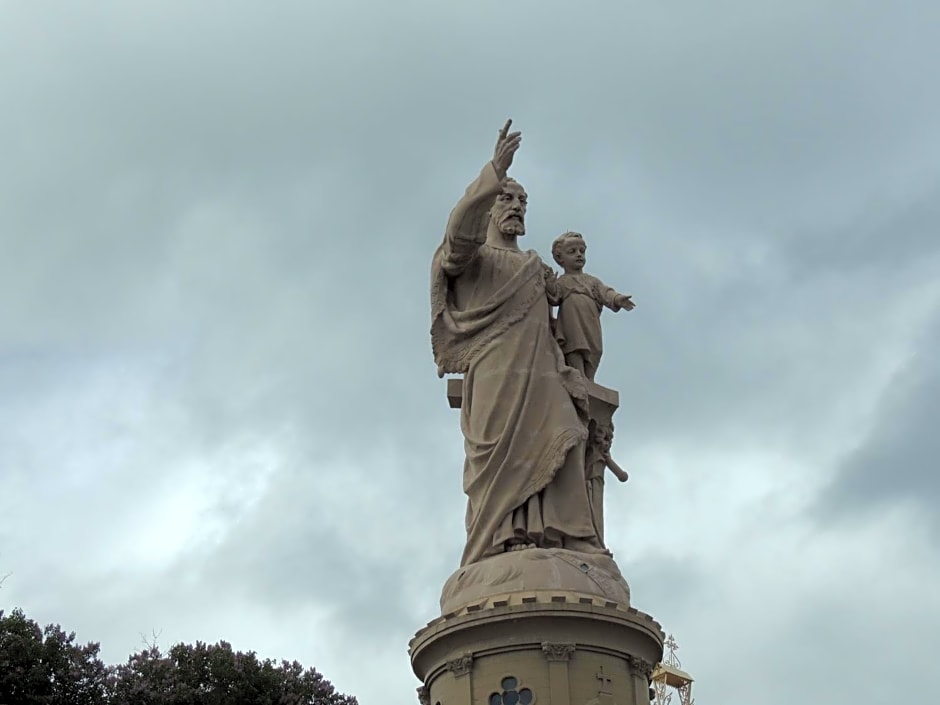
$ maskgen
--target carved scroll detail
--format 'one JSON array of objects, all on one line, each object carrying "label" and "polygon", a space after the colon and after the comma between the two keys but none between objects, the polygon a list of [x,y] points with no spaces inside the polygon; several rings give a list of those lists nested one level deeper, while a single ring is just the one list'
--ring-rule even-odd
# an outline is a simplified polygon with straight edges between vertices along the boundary
[{"label": "carved scroll detail", "polygon": [[430,694],[428,688],[423,685],[417,688],[417,694],[420,705],[430,705]]},{"label": "carved scroll detail", "polygon": [[570,643],[557,643],[543,642],[541,646],[544,653],[548,661],[568,661],[575,650],[575,645]]},{"label": "carved scroll detail", "polygon": [[453,673],[455,677],[463,676],[469,673],[472,668],[473,658],[472,654],[468,653],[458,658],[451,660],[446,663],[446,668]]},{"label": "carved scroll detail", "polygon": [[644,677],[650,683],[654,665],[648,661],[639,657],[634,656],[630,656],[629,659],[631,669],[635,675]]}]

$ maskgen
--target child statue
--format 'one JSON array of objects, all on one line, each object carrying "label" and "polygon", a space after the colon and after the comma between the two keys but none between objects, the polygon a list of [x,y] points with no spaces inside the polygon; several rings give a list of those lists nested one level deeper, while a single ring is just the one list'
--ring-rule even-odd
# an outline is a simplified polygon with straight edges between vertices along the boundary
[{"label": "child statue", "polygon": [[589,440],[586,453],[585,477],[593,524],[602,543],[604,539],[604,518],[603,513],[604,503],[603,496],[605,480],[605,470],[609,469],[622,482],[628,481],[628,474],[610,457],[610,450],[613,438],[613,426],[612,422],[604,424],[592,420],[589,425]]},{"label": "child statue", "polygon": [[586,244],[581,234],[569,231],[556,238],[552,246],[553,259],[564,269],[564,274],[558,277],[547,288],[550,303],[559,307],[555,329],[555,334],[568,366],[578,369],[588,380],[593,381],[603,351],[600,315],[604,305],[615,312],[624,309],[631,311],[635,306],[630,296],[620,294],[595,277],[584,272]]}]

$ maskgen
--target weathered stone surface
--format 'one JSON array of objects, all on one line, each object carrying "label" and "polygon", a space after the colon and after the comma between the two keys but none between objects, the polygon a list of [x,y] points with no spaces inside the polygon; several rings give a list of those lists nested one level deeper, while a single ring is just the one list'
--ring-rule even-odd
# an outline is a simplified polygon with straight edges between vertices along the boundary
[{"label": "weathered stone surface", "polygon": [[[507,124],[499,133],[494,156],[455,207],[432,263],[432,347],[439,374],[462,375],[447,381],[448,404],[460,410],[465,450],[463,485],[468,501],[466,519],[467,541],[459,569],[445,582],[440,599],[441,615],[418,632],[409,644],[412,666],[422,685],[418,692],[423,705],[649,705],[651,665],[662,660],[664,634],[658,622],[631,606],[630,589],[603,540],[603,492],[608,470],[624,482],[628,473],[609,457],[619,394],[592,381],[601,353],[599,306],[631,310],[634,302],[583,273],[584,239],[570,231],[557,241],[552,254],[566,272],[561,278],[533,251],[523,252],[516,241],[524,234],[528,197],[521,185],[505,176],[522,137]],[[558,321],[551,314],[551,306],[562,304]]]},{"label": "weathered stone surface", "polygon": [[500,133],[493,156],[452,210],[442,240],[431,261],[431,344],[439,374],[463,374],[461,426],[465,441],[464,490],[468,497],[466,520],[467,541],[460,565],[467,565],[518,547],[563,548],[578,552],[606,552],[594,525],[584,472],[589,413],[587,382],[583,374],[567,364],[553,332],[548,287],[556,276],[535,251],[521,251],[517,240],[524,235],[528,195],[519,183],[506,177],[522,135],[509,132],[509,121]]},{"label": "weathered stone surface", "polygon": [[[518,601],[486,609],[461,612],[435,620],[416,635],[409,644],[413,669],[428,691],[430,702],[451,705],[486,705],[506,702],[502,694],[509,694],[509,701],[521,704],[523,700],[554,705],[584,705],[593,702],[621,705],[650,705],[648,665],[662,659],[663,634],[660,625],[648,615],[633,609],[557,596],[561,599]],[[462,665],[456,672],[453,664]]]},{"label": "weathered stone surface", "polygon": [[532,548],[502,554],[459,568],[445,583],[441,597],[442,615],[454,612],[469,604],[517,593],[575,593],[586,596],[594,596],[626,606],[630,604],[630,588],[612,557],[600,554],[581,553],[559,549],[546,549]]},{"label": "weathered stone surface", "polygon": [[552,246],[552,255],[557,264],[563,268],[564,274],[549,282],[547,288],[550,302],[559,307],[555,325],[555,335],[565,357],[566,364],[576,369],[589,380],[593,381],[603,353],[602,335],[600,319],[602,308],[606,307],[615,312],[622,310],[631,311],[635,306],[631,296],[621,294],[595,277],[583,271],[586,260],[586,244],[581,233],[568,231],[556,238]]}]

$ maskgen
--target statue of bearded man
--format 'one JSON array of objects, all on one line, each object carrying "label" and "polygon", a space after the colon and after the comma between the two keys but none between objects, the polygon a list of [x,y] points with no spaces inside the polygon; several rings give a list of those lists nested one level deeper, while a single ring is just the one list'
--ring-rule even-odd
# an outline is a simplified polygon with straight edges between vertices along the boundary
[{"label": "statue of bearded man", "polygon": [[520,251],[517,240],[525,234],[526,191],[506,175],[521,141],[521,132],[509,133],[510,120],[500,131],[494,155],[454,208],[432,263],[432,347],[439,374],[464,374],[461,420],[466,456],[462,485],[468,497],[466,516],[467,541],[461,562],[463,566],[502,552],[534,547],[607,554],[593,524],[584,471],[588,397],[585,379],[566,364],[550,328],[550,308],[546,292],[547,267],[535,251]]}]

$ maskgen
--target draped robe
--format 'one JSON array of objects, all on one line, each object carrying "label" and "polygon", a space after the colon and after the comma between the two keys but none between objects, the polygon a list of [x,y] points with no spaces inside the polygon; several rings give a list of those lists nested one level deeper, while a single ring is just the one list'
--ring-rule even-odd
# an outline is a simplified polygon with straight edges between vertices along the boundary
[{"label": "draped robe", "polygon": [[439,373],[464,374],[461,427],[465,439],[464,490],[468,497],[466,517],[467,542],[461,562],[462,566],[503,551],[507,542],[530,543],[542,547],[565,547],[566,539],[596,539],[585,482],[583,445],[587,435],[587,391],[583,376],[567,365],[549,326],[550,314],[541,259],[536,253],[498,247],[486,242],[489,211],[501,189],[500,178],[490,162],[471,185],[450,215],[443,242],[435,253],[432,265],[432,346]]}]

